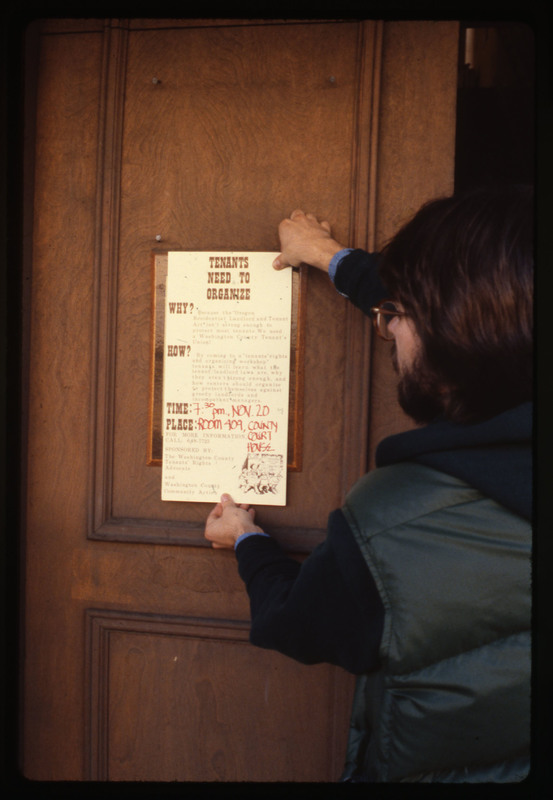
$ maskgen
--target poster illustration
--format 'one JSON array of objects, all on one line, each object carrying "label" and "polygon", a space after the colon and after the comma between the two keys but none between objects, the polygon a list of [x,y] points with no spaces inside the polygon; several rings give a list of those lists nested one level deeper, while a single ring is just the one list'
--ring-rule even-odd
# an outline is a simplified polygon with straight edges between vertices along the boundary
[{"label": "poster illustration", "polygon": [[276,271],[272,267],[276,252],[169,252],[166,291],[164,352],[162,500],[216,503],[224,491],[230,493],[237,503],[285,505],[286,497],[291,315],[291,270]]}]

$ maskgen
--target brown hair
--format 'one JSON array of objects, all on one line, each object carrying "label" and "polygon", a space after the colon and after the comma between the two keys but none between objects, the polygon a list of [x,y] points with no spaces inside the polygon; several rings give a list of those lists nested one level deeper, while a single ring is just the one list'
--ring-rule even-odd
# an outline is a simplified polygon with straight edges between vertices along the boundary
[{"label": "brown hair", "polygon": [[529,187],[492,187],[429,202],[403,227],[382,251],[381,277],[392,298],[402,304],[412,320],[422,343],[422,357],[427,371],[434,376],[436,395],[439,387],[447,387],[440,403],[444,417],[457,422],[480,421],[531,399],[533,390],[533,190]]}]

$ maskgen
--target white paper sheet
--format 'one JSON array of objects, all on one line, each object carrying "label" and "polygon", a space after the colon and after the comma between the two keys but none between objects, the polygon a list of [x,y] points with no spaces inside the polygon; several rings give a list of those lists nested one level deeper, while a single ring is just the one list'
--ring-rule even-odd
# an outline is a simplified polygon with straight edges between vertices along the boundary
[{"label": "white paper sheet", "polygon": [[277,252],[169,252],[166,296],[164,370],[162,500],[217,502],[223,492],[229,492],[237,503],[285,505],[286,495],[291,313],[291,270],[276,271],[271,266]]}]

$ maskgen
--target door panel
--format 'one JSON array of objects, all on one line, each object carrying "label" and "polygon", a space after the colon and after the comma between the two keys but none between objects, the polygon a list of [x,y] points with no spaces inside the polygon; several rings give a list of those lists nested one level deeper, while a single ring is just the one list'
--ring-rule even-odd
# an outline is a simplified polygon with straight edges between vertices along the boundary
[{"label": "door panel", "polygon": [[[426,145],[421,130],[454,107],[456,27],[454,23],[264,23],[173,20],[47,20],[41,24],[37,84],[31,301],[27,312],[29,332],[27,416],[23,758],[26,777],[47,780],[336,780],[342,768],[353,677],[326,664],[311,668],[248,645],[249,603],[232,552],[211,550],[201,535],[209,505],[160,501],[161,468],[148,465],[152,253],[158,250],[277,250],[277,223],[295,207],[313,210],[332,221],[336,237],[352,245],[375,248],[375,231],[385,232],[399,205],[418,205],[425,197],[389,180],[408,156],[399,153],[393,165],[386,146],[415,85],[435,89],[436,104],[410,110],[403,141],[411,159]],[[392,383],[383,366],[378,375],[378,406],[370,418],[370,323],[336,294],[326,275],[308,272],[306,301],[302,470],[288,473],[288,506],[262,508],[258,519],[300,560],[323,537],[327,516],[368,463],[368,431],[403,422],[391,399]],[[454,121],[438,125],[441,151],[425,168],[431,190],[451,188]],[[426,56],[409,71],[402,53],[423,40]],[[377,350],[372,363],[383,364],[384,351]],[[395,87],[385,107],[381,92]]]},{"label": "door panel", "polygon": [[[101,295],[112,338],[106,341],[105,363],[107,391],[106,421],[96,434],[108,442],[111,474],[107,480],[110,498],[93,536],[116,538],[118,525],[123,538],[151,536],[152,541],[185,535],[199,545],[208,505],[170,503],[160,501],[160,470],[147,466],[150,313],[151,309],[150,260],[159,236],[164,249],[193,250],[278,250],[277,224],[294,207],[316,208],[335,221],[337,234],[348,240],[351,226],[352,154],[356,127],[357,65],[360,45],[358,24],[336,25],[257,26],[166,30],[131,30],[117,40],[119,62],[125,65],[107,91],[124,99],[124,108],[114,112],[114,149],[121,153],[120,175],[113,188],[118,197],[109,229],[117,231],[119,241],[110,270],[109,294]],[[336,296],[325,275],[309,276],[306,325],[305,394],[304,469],[288,476],[288,507],[264,509],[261,523],[288,530],[287,542],[299,549],[313,543],[315,531],[324,531],[328,510],[340,502],[342,461],[356,455],[344,450],[344,422],[342,408],[347,350],[347,305]],[[146,530],[149,521],[156,522],[149,535]],[[110,296],[118,299],[108,308]]]},{"label": "door panel", "polygon": [[[246,775],[250,781],[287,781],[292,774],[306,781],[317,781],[328,772],[329,743],[334,741],[333,722],[326,707],[336,688],[333,672],[328,666],[305,667],[268,651],[257,652],[253,671],[247,622],[144,615],[117,616],[91,612],[89,618],[92,651],[98,651],[91,660],[97,669],[91,680],[100,711],[92,726],[91,755],[95,778],[121,780],[239,781]],[[295,736],[290,736],[290,713],[296,717]],[[270,758],[265,759],[256,744],[261,741]],[[313,681],[313,691],[305,692],[306,681]],[[104,728],[96,723],[98,719],[108,720]],[[193,731],[194,747],[188,746]],[[152,685],[160,688],[154,695]],[[298,734],[303,745],[297,746]]]}]

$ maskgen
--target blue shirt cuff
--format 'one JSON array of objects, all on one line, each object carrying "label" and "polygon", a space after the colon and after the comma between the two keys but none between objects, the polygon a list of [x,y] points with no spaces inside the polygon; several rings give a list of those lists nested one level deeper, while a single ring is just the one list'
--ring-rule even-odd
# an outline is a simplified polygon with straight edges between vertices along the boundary
[{"label": "blue shirt cuff", "polygon": [[329,276],[333,283],[335,282],[335,277],[338,266],[342,259],[350,253],[352,252],[353,248],[345,248],[335,253],[330,262],[328,272]]},{"label": "blue shirt cuff", "polygon": [[255,532],[246,532],[240,535],[236,540],[234,546],[235,551],[236,548],[241,541],[251,536],[262,536],[270,538],[270,535],[266,533],[257,531]]}]

